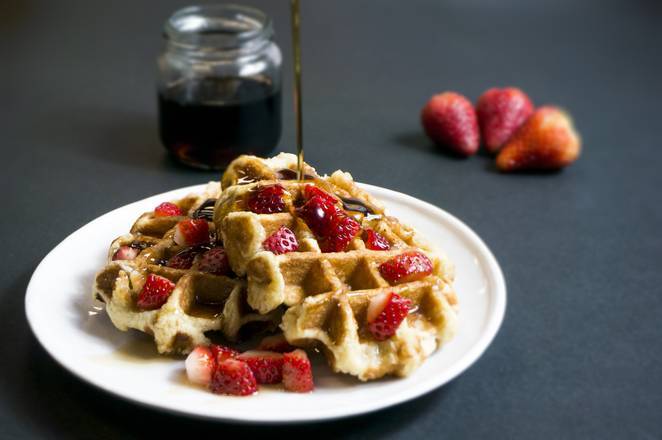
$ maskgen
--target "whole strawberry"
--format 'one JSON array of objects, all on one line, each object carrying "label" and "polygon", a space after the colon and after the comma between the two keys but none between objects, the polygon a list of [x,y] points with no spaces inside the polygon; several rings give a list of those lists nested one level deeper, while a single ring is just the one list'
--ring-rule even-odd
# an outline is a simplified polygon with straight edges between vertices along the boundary
[{"label": "whole strawberry", "polygon": [[421,122],[426,133],[435,143],[448,149],[462,156],[470,156],[476,153],[479,147],[480,139],[476,113],[472,104],[465,96],[452,92],[445,92],[432,97],[424,107],[421,114]]},{"label": "whole strawberry", "polygon": [[530,116],[533,112],[534,108],[530,99],[522,90],[512,87],[500,89],[494,87],[486,91],[479,99],[476,106],[476,110],[481,131],[481,135],[486,149],[491,153],[497,153]]},{"label": "whole strawberry", "polygon": [[510,172],[524,170],[552,170],[559,169],[570,164],[578,158],[581,148],[581,141],[573,126],[572,122],[568,114],[554,106],[545,106],[538,109],[534,113],[499,153],[496,160],[497,168],[504,172]]}]

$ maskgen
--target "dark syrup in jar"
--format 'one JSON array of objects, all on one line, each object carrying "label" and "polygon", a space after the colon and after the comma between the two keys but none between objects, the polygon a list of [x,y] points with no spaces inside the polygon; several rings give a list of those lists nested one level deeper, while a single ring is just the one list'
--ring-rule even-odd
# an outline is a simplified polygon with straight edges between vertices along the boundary
[{"label": "dark syrup in jar", "polygon": [[187,81],[159,91],[158,97],[160,136],[165,147],[179,160],[187,164],[202,168],[221,169],[240,154],[268,155],[278,143],[281,132],[281,90],[274,90],[270,83],[256,79],[240,78],[208,78],[193,82]]}]

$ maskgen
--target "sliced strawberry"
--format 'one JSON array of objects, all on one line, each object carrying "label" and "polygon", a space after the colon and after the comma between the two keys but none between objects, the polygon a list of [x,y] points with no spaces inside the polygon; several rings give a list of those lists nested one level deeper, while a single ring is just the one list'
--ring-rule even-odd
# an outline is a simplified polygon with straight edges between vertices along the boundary
[{"label": "sliced strawberry", "polygon": [[321,189],[314,185],[310,184],[304,186],[304,198],[309,201],[313,196],[318,196],[327,202],[333,205],[338,203],[338,199],[333,196],[327,192]]},{"label": "sliced strawberry", "polygon": [[179,207],[173,203],[165,202],[158,205],[154,210],[154,217],[178,216],[182,216],[184,214]]},{"label": "sliced strawberry", "polygon": [[306,223],[315,235],[323,237],[328,236],[331,232],[331,221],[333,216],[338,209],[336,206],[329,202],[323,197],[316,195],[310,199],[298,210],[298,214]]},{"label": "sliced strawberry", "polygon": [[230,267],[228,258],[224,248],[222,247],[215,247],[205,252],[198,257],[195,262],[195,268],[200,271],[220,275],[224,275],[230,273]]},{"label": "sliced strawberry", "polygon": [[281,333],[279,334],[267,336],[262,339],[258,345],[257,350],[271,351],[275,352],[282,353],[288,352],[296,349],[288,343],[284,335]]},{"label": "sliced strawberry", "polygon": [[395,293],[390,292],[377,295],[371,299],[367,312],[368,329],[375,339],[382,341],[389,338],[395,334],[398,328],[409,312],[411,302],[408,298],[403,298]]},{"label": "sliced strawberry", "polygon": [[238,351],[226,346],[215,344],[213,344],[209,347],[216,362],[221,362],[228,359],[237,357],[240,353]]},{"label": "sliced strawberry", "polygon": [[305,351],[298,349],[291,352],[283,354],[283,384],[285,389],[289,391],[300,392],[308,392],[314,390],[314,385],[311,364]]},{"label": "sliced strawberry", "polygon": [[320,194],[313,194],[316,190],[310,190],[312,196],[298,211],[299,216],[303,219],[311,230],[319,239],[321,248],[323,252],[339,252],[344,251],[349,243],[360,232],[360,224],[353,218],[349,216],[341,209],[330,202],[331,197],[328,193]]},{"label": "sliced strawberry", "polygon": [[417,251],[410,251],[399,255],[383,263],[379,267],[379,271],[384,279],[391,283],[403,283],[418,280],[424,278],[432,273],[432,263],[426,255]]},{"label": "sliced strawberry", "polygon": [[216,359],[209,347],[203,346],[197,346],[188,356],[185,362],[185,366],[188,379],[195,384],[207,385],[211,382],[211,378],[216,365]]},{"label": "sliced strawberry", "polygon": [[267,214],[283,212],[285,209],[285,203],[284,198],[285,190],[283,186],[279,184],[259,187],[251,193],[248,198],[247,203],[249,210],[258,214]]},{"label": "sliced strawberry", "polygon": [[118,260],[132,260],[136,258],[140,251],[139,249],[133,248],[129,246],[124,245],[119,247],[118,249],[114,254],[112,258],[113,261]]},{"label": "sliced strawberry", "polygon": [[179,252],[168,259],[166,265],[169,267],[177,269],[190,269],[192,265],[193,261],[195,257],[199,251],[191,248],[187,248]]},{"label": "sliced strawberry", "polygon": [[283,355],[279,353],[267,351],[251,350],[241,354],[236,358],[247,363],[251,369],[255,377],[258,384],[274,384],[282,382],[283,359]]},{"label": "sliced strawberry", "polygon": [[247,363],[234,359],[227,359],[218,363],[213,373],[209,387],[212,392],[218,394],[224,394],[242,396],[249,395],[257,392],[257,383],[254,374]]},{"label": "sliced strawberry", "polygon": [[349,216],[342,210],[338,210],[332,217],[331,229],[331,233],[327,236],[320,239],[320,247],[323,252],[341,252],[345,250],[350,242],[357,236],[361,228],[359,223],[353,218]]},{"label": "sliced strawberry", "polygon": [[278,230],[268,237],[263,243],[263,247],[267,250],[277,255],[295,251],[298,250],[299,246],[296,236],[290,229],[282,225]]},{"label": "sliced strawberry", "polygon": [[177,224],[174,236],[175,243],[181,246],[192,246],[210,242],[209,225],[205,219],[187,219],[182,221]]},{"label": "sliced strawberry", "polygon": [[164,277],[152,274],[149,274],[143,287],[138,296],[137,305],[140,309],[147,310],[157,309],[167,302],[170,295],[175,287],[175,283]]},{"label": "sliced strawberry", "polygon": [[365,243],[367,249],[374,250],[389,250],[391,246],[387,239],[377,232],[371,229],[366,229],[363,234],[363,239]]}]

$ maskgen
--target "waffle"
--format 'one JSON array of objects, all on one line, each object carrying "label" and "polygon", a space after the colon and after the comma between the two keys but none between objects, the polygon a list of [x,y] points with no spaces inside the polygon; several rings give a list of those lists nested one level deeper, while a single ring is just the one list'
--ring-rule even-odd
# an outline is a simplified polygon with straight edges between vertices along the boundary
[{"label": "waffle", "polygon": [[[359,261],[384,260],[394,255],[381,251],[369,251],[360,237],[355,238],[348,246],[347,252],[332,254],[322,254],[318,241],[304,221],[297,217],[294,204],[301,198],[304,185],[312,183],[343,200],[344,208],[358,220],[363,228],[371,228],[389,240],[392,249],[398,251],[409,247],[430,251],[428,247],[417,238],[415,232],[392,217],[385,216],[383,205],[356,185],[349,174],[338,171],[327,177],[314,177],[308,182],[269,180],[247,183],[241,182],[225,189],[215,205],[214,221],[221,234],[233,271],[240,276],[246,276],[248,285],[248,303],[261,313],[266,313],[283,304],[289,306],[298,304],[308,295],[320,293],[320,286],[312,286],[311,280],[316,280],[323,260],[335,265],[350,262],[353,268]],[[271,185],[277,183],[282,185],[288,194],[285,212],[273,214],[256,214],[247,210],[245,201],[251,192],[264,185]],[[265,250],[262,245],[265,239],[281,227],[285,226],[294,232],[299,244],[299,251],[278,256]],[[238,162],[248,169],[269,169],[263,160],[243,155]],[[234,175],[246,175],[236,166],[229,171]],[[223,180],[227,182],[237,181],[224,176]],[[259,165],[249,167],[251,161]]]},{"label": "waffle", "polygon": [[[291,173],[276,168],[285,166],[293,168],[296,164],[293,156],[280,155],[277,161],[244,156],[231,165],[222,180],[224,189],[215,206],[214,221],[221,234],[233,271],[247,280],[247,303],[261,314],[287,307],[281,326],[288,341],[297,346],[319,346],[324,350],[334,371],[355,375],[363,381],[389,375],[405,376],[418,366],[439,346],[453,337],[455,327],[457,298],[452,288],[454,266],[445,258],[440,258],[418,238],[413,229],[386,215],[382,204],[357,186],[349,174],[338,171],[329,176],[320,176],[309,166],[306,182],[290,180]],[[363,228],[371,228],[387,238],[391,247],[387,252],[367,249],[360,235],[349,243],[345,252],[323,253],[315,236],[294,210],[305,186],[309,182],[340,198],[346,211],[357,219]],[[365,330],[366,309],[371,297],[385,292],[395,292],[412,300],[413,309],[395,335],[386,341],[378,342]],[[421,280],[394,286],[381,276],[378,269],[380,264],[404,252],[413,250],[425,253],[434,264],[433,274]],[[250,193],[260,187],[278,183],[286,189],[285,212],[273,214],[258,214],[248,211],[246,200]],[[295,233],[299,246],[298,251],[277,255],[264,249],[261,243],[281,226],[285,226]]]},{"label": "waffle", "polygon": [[190,194],[179,200],[172,202],[179,207],[183,214],[182,216],[173,216],[159,217],[155,216],[153,211],[147,212],[143,214],[135,221],[130,230],[131,234],[144,237],[157,238],[161,238],[180,221],[189,217],[196,218],[204,218],[211,221],[213,217],[213,207],[215,202],[221,194],[221,188],[219,183],[215,182],[209,182],[201,194]]},{"label": "waffle", "polygon": [[[319,175],[314,168],[304,163],[304,183],[296,179],[296,156],[281,154],[269,159],[243,155],[230,164],[219,184],[210,184],[202,194],[189,196],[175,202],[186,215],[171,217],[156,217],[152,211],[141,215],[127,234],[117,238],[110,246],[107,265],[95,276],[94,293],[103,301],[114,325],[121,330],[136,329],[153,335],[160,353],[187,353],[197,345],[209,343],[208,332],[217,331],[230,340],[237,340],[261,328],[281,329],[288,342],[294,346],[319,348],[325,353],[333,370],[355,376],[361,380],[372,380],[388,375],[407,376],[435,350],[451,339],[455,333],[457,301],[452,285],[454,278],[453,265],[419,238],[414,229],[387,215],[381,202],[356,185],[350,174],[338,171],[328,176]],[[349,243],[344,252],[322,253],[319,240],[297,213],[306,184],[313,184],[338,198],[338,205],[358,221],[362,228],[376,231],[389,242],[389,250],[369,250],[360,234]],[[173,240],[175,225],[187,217],[204,218],[227,253],[233,276],[220,276],[192,269],[183,270],[166,267],[167,260],[182,249]],[[367,308],[374,297],[391,291],[411,301],[409,313],[392,337],[379,342],[367,328]],[[379,265],[409,250],[426,254],[434,266],[431,273],[421,279],[402,283],[390,282],[381,275]],[[136,299],[149,273],[166,277],[177,285],[166,302],[159,310],[138,310]],[[250,194],[261,187],[280,183],[285,189],[285,211],[273,214],[256,214],[248,209],[247,201]],[[262,242],[282,226],[289,228],[297,238],[299,250],[278,255],[266,250]],[[137,249],[138,255],[132,260],[111,261],[122,245]]]},{"label": "waffle", "polygon": [[[331,366],[334,371],[353,375],[364,381],[379,378],[386,375],[407,376],[415,369],[439,346],[447,342],[455,335],[456,315],[451,303],[455,297],[449,285],[433,276],[428,279],[396,286],[354,290],[347,286],[343,286],[340,279],[329,273],[331,281],[341,285],[337,290],[308,297],[300,304],[291,308],[284,314],[281,326],[289,343],[298,346],[321,346]],[[384,341],[376,341],[366,329],[366,310],[372,297],[386,291],[396,293],[412,301],[413,307],[406,319],[400,325],[395,335]]]},{"label": "waffle", "polygon": [[[106,310],[113,324],[120,330],[136,329],[154,336],[159,353],[187,353],[197,345],[210,343],[206,333],[219,331],[229,340],[237,339],[240,329],[247,324],[272,329],[280,322],[282,311],[276,310],[268,314],[258,314],[251,310],[246,303],[246,284],[244,280],[202,272],[194,269],[175,269],[163,265],[169,257],[184,249],[173,242],[174,226],[186,216],[155,217],[152,211],[141,215],[135,222],[130,233],[117,238],[110,246],[107,265],[95,276],[94,295],[106,304]],[[148,274],[163,276],[176,284],[175,288],[165,304],[157,310],[142,310],[137,307],[136,300]],[[210,185],[202,195],[190,196],[175,202],[183,211],[199,219],[212,215],[204,210],[214,205],[207,200],[219,194],[213,191],[218,185]],[[131,260],[111,260],[120,246],[131,246],[139,251],[137,257]]]}]

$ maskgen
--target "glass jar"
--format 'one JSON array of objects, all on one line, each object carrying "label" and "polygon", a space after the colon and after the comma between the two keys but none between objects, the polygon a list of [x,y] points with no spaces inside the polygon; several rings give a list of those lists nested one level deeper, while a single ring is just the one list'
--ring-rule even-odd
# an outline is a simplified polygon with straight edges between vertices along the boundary
[{"label": "glass jar", "polygon": [[268,155],[278,143],[281,132],[281,52],[273,40],[273,28],[270,18],[258,9],[229,4],[187,7],[176,12],[165,23],[164,36],[167,45],[158,60],[159,74],[158,89],[159,129],[162,143],[176,159],[191,166],[208,169],[221,169],[240,154]]}]

